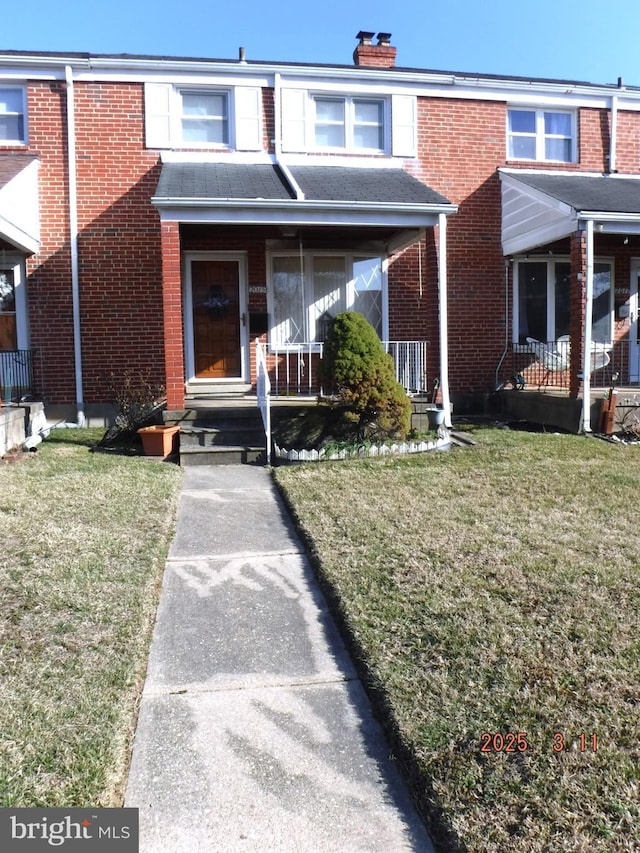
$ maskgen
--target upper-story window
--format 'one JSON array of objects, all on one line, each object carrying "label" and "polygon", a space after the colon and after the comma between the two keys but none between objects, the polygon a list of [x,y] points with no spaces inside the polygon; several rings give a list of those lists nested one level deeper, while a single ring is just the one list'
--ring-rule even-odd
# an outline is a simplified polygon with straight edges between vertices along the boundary
[{"label": "upper-story window", "polygon": [[260,151],[263,145],[261,89],[255,86],[231,86],[227,88],[190,85],[179,86],[169,83],[147,82],[145,86],[145,119],[146,145],[151,148],[195,149],[226,148],[247,151]]},{"label": "upper-story window", "polygon": [[332,148],[352,150],[364,150],[383,151],[385,147],[385,100],[346,97],[344,98],[314,96],[313,101],[315,111],[314,122],[314,130],[315,146],[322,148]]},{"label": "upper-story window", "polygon": [[0,88],[0,143],[22,143],[26,142],[25,125],[24,91],[20,88]]},{"label": "upper-story window", "polygon": [[210,92],[182,91],[178,93],[181,101],[181,139],[185,144],[220,145],[229,145],[228,93],[224,92]]},{"label": "upper-story window", "polygon": [[576,158],[575,131],[575,115],[571,112],[562,112],[539,109],[508,109],[508,158],[557,162],[574,162]]}]

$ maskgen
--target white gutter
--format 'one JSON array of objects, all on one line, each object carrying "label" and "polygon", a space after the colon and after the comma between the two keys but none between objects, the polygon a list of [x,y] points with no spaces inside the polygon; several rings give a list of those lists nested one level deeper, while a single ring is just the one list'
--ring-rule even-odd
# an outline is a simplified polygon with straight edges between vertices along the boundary
[{"label": "white gutter", "polygon": [[446,237],[447,219],[446,214],[440,212],[438,226],[438,280],[439,314],[440,364],[440,389],[442,396],[442,404],[445,414],[445,426],[451,428],[451,413],[448,368],[448,323],[447,300],[447,242]]},{"label": "white gutter", "polygon": [[71,261],[71,273],[74,349],[76,396],[77,421],[80,426],[85,424],[82,366],[80,305],[79,282],[77,192],[75,120],[73,73],[71,66],[67,65],[65,69],[66,87],[67,143],[68,153],[67,157],[68,177],[70,245]]},{"label": "white gutter", "polygon": [[274,76],[274,131],[275,157],[276,163],[285,177],[295,194],[296,200],[301,201],[305,200],[305,195],[286,164],[282,162],[282,144],[281,121],[281,74],[277,71]]},{"label": "white gutter", "polygon": [[583,432],[587,434],[591,433],[590,415],[591,395],[591,354],[592,332],[593,299],[594,249],[594,221],[589,219],[586,223],[586,296],[584,318],[585,327],[584,332],[583,367],[583,410],[582,414],[583,426]]}]

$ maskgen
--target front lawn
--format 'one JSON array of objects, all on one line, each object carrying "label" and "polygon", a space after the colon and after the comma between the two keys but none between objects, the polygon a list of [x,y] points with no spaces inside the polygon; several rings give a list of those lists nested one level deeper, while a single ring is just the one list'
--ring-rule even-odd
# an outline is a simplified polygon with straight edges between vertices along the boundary
[{"label": "front lawn", "polygon": [[276,469],[275,475],[307,538],[323,582],[350,635],[359,662],[411,780],[414,795],[441,850],[535,853],[541,851],[637,851],[640,847],[640,543],[637,506],[640,493],[640,446],[621,447],[582,437],[478,429],[476,448],[406,458],[318,464]]},{"label": "front lawn", "polygon": [[55,430],[34,455],[12,464],[0,464],[0,538],[2,550],[0,571],[0,807],[55,806],[120,806],[137,701],[141,688],[164,560],[172,534],[182,473],[178,467],[137,458],[89,453],[89,448],[102,434],[95,430]]}]

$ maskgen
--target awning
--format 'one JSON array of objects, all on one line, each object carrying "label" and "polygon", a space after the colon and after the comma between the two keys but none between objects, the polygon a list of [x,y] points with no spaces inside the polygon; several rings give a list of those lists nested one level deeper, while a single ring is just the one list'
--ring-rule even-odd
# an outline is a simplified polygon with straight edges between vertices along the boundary
[{"label": "awning", "polygon": [[161,218],[186,222],[205,222],[221,224],[244,224],[348,226],[371,226],[395,229],[420,229],[437,225],[439,213],[456,213],[457,207],[435,191],[399,168],[370,168],[327,166],[296,166],[282,167],[275,163],[258,164],[194,162],[168,162],[163,165],[153,203],[159,209]]},{"label": "awning", "polygon": [[540,245],[560,239],[586,227],[585,223],[591,220],[598,232],[631,234],[640,232],[640,177],[630,176],[565,173],[546,173],[515,170],[500,170],[502,186],[502,243],[504,254],[510,255],[528,251]]},{"label": "awning", "polygon": [[39,250],[40,231],[38,189],[38,170],[39,162],[35,156],[22,154],[0,154],[0,240],[3,240],[22,251],[31,254]]}]

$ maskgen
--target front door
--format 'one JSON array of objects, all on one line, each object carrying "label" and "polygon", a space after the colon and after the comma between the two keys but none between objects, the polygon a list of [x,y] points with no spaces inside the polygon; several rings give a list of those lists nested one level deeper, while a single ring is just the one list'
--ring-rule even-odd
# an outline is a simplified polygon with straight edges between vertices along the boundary
[{"label": "front door", "polygon": [[192,329],[193,353],[191,374],[196,380],[237,380],[243,378],[243,346],[245,310],[241,277],[241,261],[237,258],[208,258],[189,258],[190,270],[191,321]]},{"label": "front door", "polygon": [[640,381],[640,320],[639,316],[640,308],[640,260],[633,260],[631,266],[630,296],[629,303],[629,318],[630,322],[629,331],[629,380],[634,383]]}]

